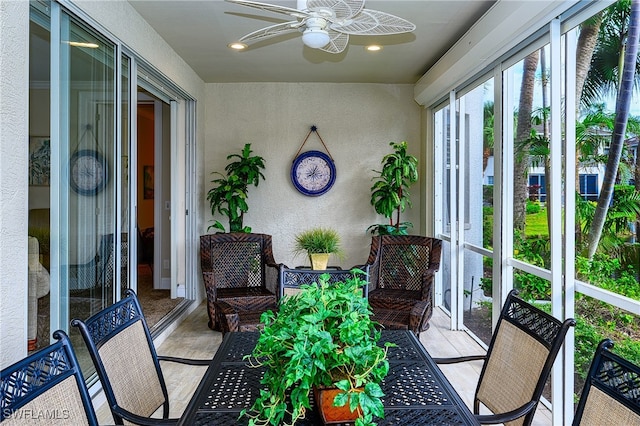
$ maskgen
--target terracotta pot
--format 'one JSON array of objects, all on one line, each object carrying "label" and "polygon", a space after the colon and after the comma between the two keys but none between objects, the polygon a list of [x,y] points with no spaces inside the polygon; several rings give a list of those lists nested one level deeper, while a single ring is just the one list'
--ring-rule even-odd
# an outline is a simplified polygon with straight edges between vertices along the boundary
[{"label": "terracotta pot", "polygon": [[327,270],[328,261],[330,254],[328,253],[314,253],[309,255],[311,264],[313,270]]},{"label": "terracotta pot", "polygon": [[341,407],[334,406],[333,403],[335,396],[342,391],[336,388],[318,388],[314,387],[314,396],[317,408],[324,424],[329,424],[349,422],[354,422],[359,416],[360,418],[361,411],[359,407],[353,412],[350,411],[348,403]]}]

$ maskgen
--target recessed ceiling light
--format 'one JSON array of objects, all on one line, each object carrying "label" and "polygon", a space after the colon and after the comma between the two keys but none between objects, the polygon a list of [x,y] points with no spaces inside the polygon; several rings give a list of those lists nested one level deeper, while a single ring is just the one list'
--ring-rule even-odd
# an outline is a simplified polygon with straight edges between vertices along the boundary
[{"label": "recessed ceiling light", "polygon": [[232,42],[227,45],[230,49],[237,50],[243,50],[247,48],[248,47],[247,44],[239,42]]},{"label": "recessed ceiling light", "polygon": [[364,48],[368,51],[375,52],[382,50],[382,46],[378,45],[369,45]]}]

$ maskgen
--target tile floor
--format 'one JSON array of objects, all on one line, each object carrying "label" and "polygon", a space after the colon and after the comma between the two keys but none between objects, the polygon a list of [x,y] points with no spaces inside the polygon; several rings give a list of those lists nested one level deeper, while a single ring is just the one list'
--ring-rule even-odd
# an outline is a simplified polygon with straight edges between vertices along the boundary
[{"label": "tile floor", "polygon": [[[207,326],[206,306],[204,303],[192,312],[163,342],[157,349],[158,354],[194,358],[212,358],[222,339],[221,333],[212,331]],[[433,357],[445,357],[475,354],[485,352],[466,332],[448,330],[448,318],[441,310],[435,309],[430,329],[420,334],[420,341]],[[205,370],[205,367],[180,365],[173,363],[163,363],[162,367],[170,397],[171,417],[179,417],[197,386]],[[469,406],[471,405],[482,362],[475,361],[454,365],[443,365],[442,370]],[[532,425],[539,426],[552,424],[550,411],[540,404]],[[97,411],[100,424],[105,425],[113,424],[113,420],[107,406],[103,404]]]}]

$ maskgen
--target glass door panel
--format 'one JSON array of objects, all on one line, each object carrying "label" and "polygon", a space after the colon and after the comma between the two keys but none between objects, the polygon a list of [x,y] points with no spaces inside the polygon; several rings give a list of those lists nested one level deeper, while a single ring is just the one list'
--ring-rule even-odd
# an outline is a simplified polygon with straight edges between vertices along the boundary
[{"label": "glass door panel", "polygon": [[68,20],[68,25],[63,25],[61,52],[67,51],[67,61],[61,61],[61,67],[68,67],[69,85],[62,99],[68,99],[68,116],[63,124],[69,137],[68,146],[61,154],[62,167],[67,173],[68,185],[61,185],[60,192],[66,194],[68,213],[67,232],[60,237],[67,238],[68,258],[68,289],[71,314],[85,316],[90,315],[113,303],[114,259],[116,204],[115,142],[114,77],[114,45],[95,33],[85,28],[67,15],[63,15],[63,20]]},{"label": "glass door panel", "polygon": [[[118,278],[116,259],[122,237],[117,234],[119,209],[116,191],[120,184],[116,144],[115,71],[115,45],[63,11],[52,16],[53,22],[59,17],[59,25],[52,25],[53,29],[59,28],[59,34],[52,38],[53,65],[51,77],[58,75],[59,86],[52,86],[52,103],[58,105],[59,115],[54,115],[52,126],[53,144],[52,167],[59,171],[51,187],[52,211],[52,229],[56,229],[59,270],[57,290],[52,295],[51,327],[67,329],[71,318],[85,319],[114,302],[116,293],[114,284]],[[77,331],[69,330],[85,375],[91,375],[93,369]]]}]

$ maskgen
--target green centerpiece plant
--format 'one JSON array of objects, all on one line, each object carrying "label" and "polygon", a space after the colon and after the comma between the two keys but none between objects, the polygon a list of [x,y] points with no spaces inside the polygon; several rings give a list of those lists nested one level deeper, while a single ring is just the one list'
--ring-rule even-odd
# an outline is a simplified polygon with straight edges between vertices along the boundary
[{"label": "green centerpiece plant", "polygon": [[396,143],[391,141],[390,145],[395,152],[383,156],[382,162],[382,171],[375,171],[379,175],[373,178],[374,182],[371,188],[371,203],[377,213],[382,215],[390,221],[386,224],[373,224],[366,229],[373,234],[384,235],[407,235],[407,228],[414,225],[410,222],[400,222],[400,215],[407,207],[412,207],[408,188],[418,180],[418,159],[414,156],[407,153],[407,141]]},{"label": "green centerpiece plant", "polygon": [[[213,217],[217,213],[227,216],[229,221],[229,232],[251,232],[251,228],[243,225],[244,214],[248,211],[247,197],[249,185],[259,186],[260,178],[265,179],[261,171],[265,168],[263,157],[251,155],[251,144],[245,144],[241,154],[230,154],[227,159],[237,159],[225,167],[226,175],[219,172],[213,172],[218,178],[211,181],[215,186],[207,192],[207,196]],[[226,232],[223,224],[216,220],[208,229],[214,228]]]},{"label": "green centerpiece plant", "polygon": [[392,344],[378,345],[381,333],[372,319],[368,300],[363,297],[363,286],[367,283],[360,277],[365,273],[354,268],[352,278],[329,285],[329,274],[321,275],[317,283],[302,286],[302,291],[294,295],[286,296],[281,300],[277,313],[270,311],[264,313],[260,321],[265,324],[253,353],[248,357],[253,365],[267,367],[261,383],[266,386],[249,411],[245,410],[241,413],[250,417],[249,425],[292,425],[299,419],[304,418],[306,410],[310,409],[310,391],[333,387],[339,390],[333,401],[334,406],[348,407],[348,412],[354,415],[356,426],[374,425],[374,417],[384,417],[381,384],[389,369],[387,350]]},{"label": "green centerpiece plant", "polygon": [[343,257],[343,252],[340,246],[340,237],[335,229],[318,227],[307,230],[297,234],[295,238],[294,253],[299,254],[304,253],[308,255],[311,261],[312,269],[317,270],[324,270],[327,266],[329,255],[333,254],[339,257]]}]

